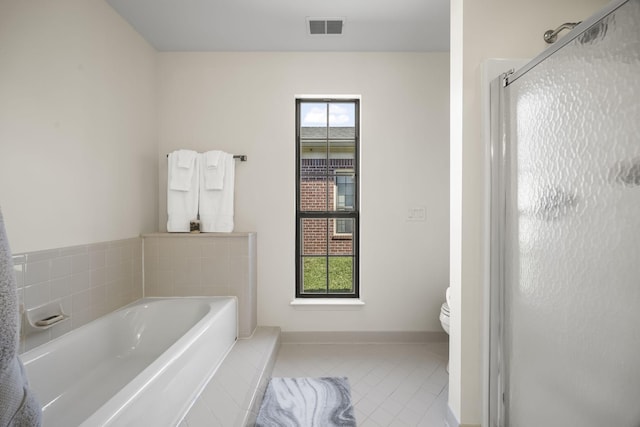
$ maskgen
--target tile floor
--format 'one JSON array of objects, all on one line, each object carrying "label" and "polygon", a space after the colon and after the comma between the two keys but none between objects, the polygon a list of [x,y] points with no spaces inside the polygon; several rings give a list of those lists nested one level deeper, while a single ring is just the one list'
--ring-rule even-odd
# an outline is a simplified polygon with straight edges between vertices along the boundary
[{"label": "tile floor", "polygon": [[279,343],[280,328],[258,327],[250,339],[239,339],[202,392],[178,427],[241,427],[254,424],[271,372]]},{"label": "tile floor", "polygon": [[358,427],[406,426],[443,427],[448,394],[448,375],[445,370],[448,354],[448,344],[444,342],[419,344],[312,344],[282,343],[272,373],[273,377],[298,377],[345,376],[349,378]]}]

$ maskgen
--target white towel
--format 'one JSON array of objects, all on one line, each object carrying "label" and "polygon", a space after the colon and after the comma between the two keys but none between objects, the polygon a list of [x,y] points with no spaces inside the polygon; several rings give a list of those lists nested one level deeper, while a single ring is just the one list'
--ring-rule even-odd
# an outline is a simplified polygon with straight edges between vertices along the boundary
[{"label": "white towel", "polygon": [[178,167],[188,169],[193,167],[195,157],[198,154],[191,150],[177,150],[178,160]]},{"label": "white towel", "polygon": [[168,165],[170,172],[169,186],[171,190],[186,191],[190,191],[193,180],[193,176],[195,172],[195,165],[198,155],[195,151],[189,150],[177,150],[169,154],[169,161]]},{"label": "white towel", "polygon": [[234,192],[235,166],[233,155],[221,152],[218,167],[224,167],[224,187],[220,190],[213,190],[206,188],[204,171],[201,172],[199,211],[200,215],[200,227],[202,232],[232,232],[234,227]]},{"label": "white towel", "polygon": [[175,152],[169,154],[168,163],[167,208],[168,217],[167,228],[168,232],[190,232],[190,221],[197,220],[198,210],[200,179],[200,159],[196,152],[191,152],[194,154],[189,181],[185,182],[179,189],[174,189],[171,184],[175,173],[180,173],[187,170],[178,166],[178,154]]},{"label": "white towel", "polygon": [[223,152],[218,150],[212,150],[204,153],[206,161],[205,160],[206,168],[208,169],[213,168],[217,168],[219,164],[220,156]]},{"label": "white towel", "polygon": [[206,152],[202,155],[203,159],[200,161],[207,166],[201,171],[204,175],[204,188],[208,190],[222,190],[224,185],[224,178],[226,166],[226,162],[224,160],[227,154],[221,151],[214,150]]}]

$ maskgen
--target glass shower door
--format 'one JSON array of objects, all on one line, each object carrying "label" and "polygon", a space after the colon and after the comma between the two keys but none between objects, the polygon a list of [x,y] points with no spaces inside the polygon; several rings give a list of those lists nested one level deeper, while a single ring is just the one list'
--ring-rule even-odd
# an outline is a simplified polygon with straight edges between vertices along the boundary
[{"label": "glass shower door", "polygon": [[500,416],[492,415],[492,426],[531,427],[549,426],[640,427],[640,0],[628,0],[557,51],[507,83],[503,95],[505,113],[503,154],[504,192],[501,226],[503,231],[500,300],[502,315],[500,326]]}]

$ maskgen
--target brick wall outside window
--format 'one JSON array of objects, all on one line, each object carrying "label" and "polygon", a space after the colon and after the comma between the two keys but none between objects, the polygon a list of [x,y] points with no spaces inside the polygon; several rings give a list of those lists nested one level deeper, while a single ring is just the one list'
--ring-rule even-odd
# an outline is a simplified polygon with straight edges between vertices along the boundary
[{"label": "brick wall outside window", "polygon": [[[300,186],[301,210],[306,211],[334,211],[334,194],[335,186],[333,180],[329,181],[328,190],[326,177],[327,165],[326,159],[302,159],[301,168],[301,182]],[[352,235],[335,235],[334,219],[308,219],[303,220],[302,226],[304,239],[303,244],[303,255],[326,255],[327,235],[329,239],[329,255],[353,255]],[[353,159],[330,159],[328,167],[330,177],[338,170],[353,169]]]}]

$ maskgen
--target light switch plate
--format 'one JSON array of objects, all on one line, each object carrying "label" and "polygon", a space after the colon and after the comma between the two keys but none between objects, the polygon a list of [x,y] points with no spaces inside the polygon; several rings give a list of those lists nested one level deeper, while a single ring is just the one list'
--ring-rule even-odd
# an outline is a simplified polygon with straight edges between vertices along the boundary
[{"label": "light switch plate", "polygon": [[409,221],[425,221],[426,219],[426,208],[422,207],[414,207],[409,209],[408,210],[407,220]]}]

